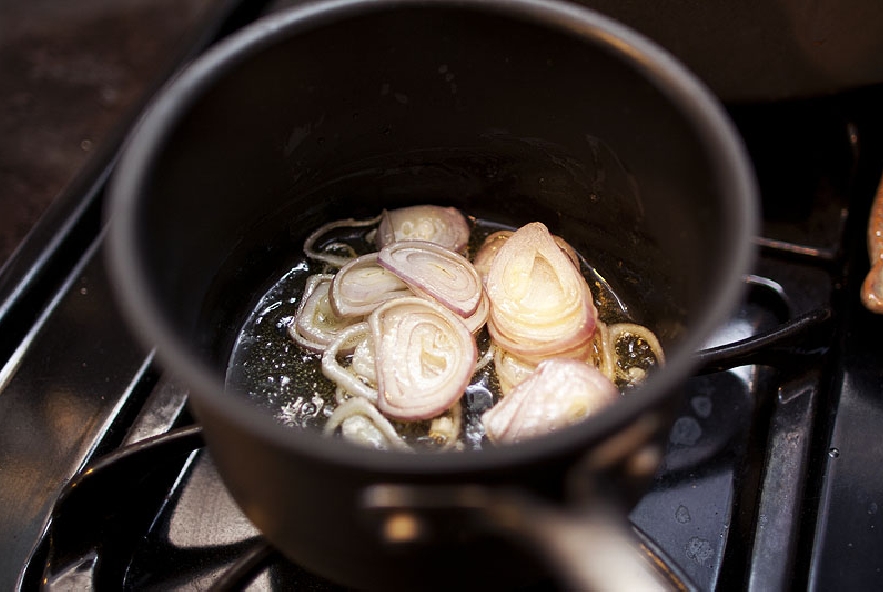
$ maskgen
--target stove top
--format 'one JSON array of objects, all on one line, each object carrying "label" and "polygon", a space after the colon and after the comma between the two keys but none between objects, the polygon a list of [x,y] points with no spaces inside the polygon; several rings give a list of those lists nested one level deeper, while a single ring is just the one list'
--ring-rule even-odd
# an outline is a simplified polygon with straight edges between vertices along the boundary
[{"label": "stove top", "polygon": [[[878,338],[883,322],[860,307],[857,292],[868,266],[865,237],[868,210],[883,169],[883,86],[837,96],[772,104],[728,107],[750,151],[760,181],[764,221],[758,243],[761,256],[750,278],[742,306],[716,336],[698,374],[686,382],[682,407],[671,429],[665,459],[651,489],[630,512],[631,523],[692,590],[874,589],[883,587],[883,526],[878,506],[883,505],[883,473],[876,469],[883,447],[877,435],[883,427],[883,346]],[[106,179],[116,156],[113,152],[73,190],[70,209],[57,220],[41,246],[18,254],[16,282],[0,282],[0,530],[0,586],[4,589],[249,589],[338,589],[277,555],[237,508],[221,484],[186,406],[187,389],[166,374],[130,335],[115,306],[104,266],[104,240],[100,211]],[[215,37],[254,16],[229,13],[215,23]],[[557,589],[552,578],[539,589]],[[72,477],[77,487],[63,489]]]}]

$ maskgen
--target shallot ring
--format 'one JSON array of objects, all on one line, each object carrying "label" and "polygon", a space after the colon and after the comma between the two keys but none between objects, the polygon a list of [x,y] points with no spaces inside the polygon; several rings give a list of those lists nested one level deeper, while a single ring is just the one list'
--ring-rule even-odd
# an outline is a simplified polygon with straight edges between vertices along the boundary
[{"label": "shallot ring", "polygon": [[478,308],[482,295],[482,281],[472,264],[463,256],[439,245],[425,241],[409,240],[392,243],[386,246],[379,252],[377,260],[379,264],[393,273],[418,294],[425,294],[439,302],[460,316],[466,318],[474,314]]},{"label": "shallot ring", "polygon": [[[334,275],[329,293],[329,298],[332,309],[340,316],[364,316],[370,313],[383,302],[401,296],[411,295],[411,291],[404,282],[393,273],[378,263],[378,253],[370,253],[356,258],[348,262]],[[366,270],[380,276],[379,281],[374,282],[374,290],[370,291],[371,286],[363,286],[358,280],[364,280]],[[362,293],[356,293],[359,287],[363,288]]]},{"label": "shallot ring", "polygon": [[[333,276],[329,274],[314,274],[307,279],[305,289],[293,321],[288,329],[289,335],[300,345],[311,352],[322,353],[328,345],[334,341],[339,332],[352,324],[356,319],[345,320],[334,315],[335,319],[341,321],[333,330],[326,331],[319,327],[313,326],[310,321],[316,315],[316,309],[321,303],[314,298],[317,290],[325,283],[331,285]],[[351,353],[344,350],[345,354]]]},{"label": "shallot ring", "polygon": [[339,404],[327,421],[323,431],[324,435],[330,435],[348,419],[355,416],[363,416],[371,420],[375,426],[386,439],[389,444],[394,448],[405,451],[413,451],[410,447],[396,431],[387,418],[380,413],[371,403],[364,399],[356,397]]},{"label": "shallot ring", "polygon": [[461,397],[473,373],[477,359],[477,349],[474,338],[458,316],[440,304],[418,297],[405,297],[389,301],[376,309],[368,318],[375,347],[378,393],[378,409],[388,416],[404,420],[428,419],[441,413]]},{"label": "shallot ring", "polygon": [[377,390],[361,381],[355,374],[337,363],[338,352],[345,345],[353,343],[356,339],[368,337],[369,327],[367,323],[363,322],[352,325],[343,331],[334,342],[328,346],[322,355],[321,365],[322,374],[349,393],[373,402],[378,400]]},{"label": "shallot ring", "polygon": [[323,262],[335,267],[341,267],[353,259],[350,257],[344,257],[316,251],[313,248],[316,241],[330,230],[343,227],[363,227],[375,225],[381,220],[383,213],[370,219],[358,220],[351,218],[343,219],[335,221],[322,225],[307,237],[304,242],[303,249],[304,253],[309,257]]}]

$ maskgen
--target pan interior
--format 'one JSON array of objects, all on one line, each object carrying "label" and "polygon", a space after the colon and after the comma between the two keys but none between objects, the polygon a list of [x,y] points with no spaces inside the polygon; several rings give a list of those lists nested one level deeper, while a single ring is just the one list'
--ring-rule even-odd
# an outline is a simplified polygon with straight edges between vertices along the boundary
[{"label": "pan interior", "polygon": [[[284,273],[301,263],[303,238],[320,224],[343,217],[371,217],[383,209],[423,202],[456,206],[472,217],[514,227],[537,219],[570,242],[608,281],[638,319],[660,335],[675,360],[685,358],[684,340],[718,313],[720,295],[733,288],[732,245],[745,240],[746,220],[722,156],[717,118],[687,117],[690,108],[709,109],[707,104],[674,94],[666,79],[604,35],[546,20],[446,3],[420,4],[402,3],[389,9],[375,8],[330,24],[319,17],[272,31],[242,52],[210,60],[166,97],[163,127],[137,180],[138,201],[130,220],[138,273],[150,279],[144,296],[156,309],[159,341],[185,343],[188,354],[221,385],[241,327],[263,297]],[[188,362],[168,360],[186,375]],[[223,398],[220,393],[199,393],[207,398]]]}]

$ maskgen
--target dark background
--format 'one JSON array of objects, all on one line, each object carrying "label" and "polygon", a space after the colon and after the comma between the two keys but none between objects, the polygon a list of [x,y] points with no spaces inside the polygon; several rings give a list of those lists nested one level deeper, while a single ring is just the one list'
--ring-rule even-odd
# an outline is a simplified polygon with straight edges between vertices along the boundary
[{"label": "dark background", "polygon": [[152,85],[167,69],[213,0],[3,0],[0,4],[0,270],[54,198],[60,194]]}]

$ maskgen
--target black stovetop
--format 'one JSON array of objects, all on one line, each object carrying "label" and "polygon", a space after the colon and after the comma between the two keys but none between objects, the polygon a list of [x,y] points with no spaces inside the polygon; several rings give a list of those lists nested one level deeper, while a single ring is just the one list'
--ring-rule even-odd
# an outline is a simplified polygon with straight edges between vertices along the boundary
[{"label": "black stovetop", "polygon": [[[883,345],[878,338],[883,320],[863,310],[858,301],[858,288],[868,266],[864,237],[869,206],[883,168],[883,86],[838,96],[765,105],[729,106],[748,147],[761,183],[764,219],[758,259],[742,306],[709,346],[775,334],[777,328],[814,318],[812,326],[788,341],[750,352],[736,369],[714,372],[711,362],[685,385],[684,403],[671,430],[666,458],[652,488],[630,513],[633,523],[696,589],[883,589],[883,526],[877,509],[883,504],[883,473],[876,468],[883,451],[878,435],[883,428]],[[128,332],[114,304],[104,266],[104,245],[100,213],[105,181],[116,154],[110,149],[104,162],[69,192],[70,206],[41,246],[20,254],[15,268],[35,270],[3,285],[0,314],[0,530],[0,589],[69,588],[200,589],[208,587],[336,589],[269,550],[223,489],[186,409],[186,388],[166,375]],[[91,475],[59,501],[63,486],[87,465]],[[153,447],[120,448],[169,431],[176,435]]]}]

